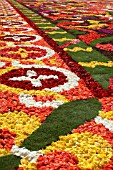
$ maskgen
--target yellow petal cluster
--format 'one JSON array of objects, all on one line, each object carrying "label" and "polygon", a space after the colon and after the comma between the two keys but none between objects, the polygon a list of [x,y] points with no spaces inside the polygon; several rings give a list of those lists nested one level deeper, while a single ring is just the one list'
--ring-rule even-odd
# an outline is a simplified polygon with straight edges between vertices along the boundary
[{"label": "yellow petal cluster", "polygon": [[83,66],[94,68],[97,66],[102,66],[113,67],[113,61],[108,61],[107,63],[105,62],[92,61],[90,62],[79,62],[80,65]]},{"label": "yellow petal cluster", "polygon": [[11,154],[11,152],[4,148],[2,149],[0,149],[0,157],[5,156]]},{"label": "yellow petal cluster", "polygon": [[[38,22],[38,24],[42,25],[45,23],[42,22]],[[48,22],[49,23],[46,22],[45,24],[48,25],[52,24]],[[36,20],[37,20],[37,19],[36,18]]]},{"label": "yellow petal cluster", "polygon": [[64,31],[55,31],[51,32],[46,33],[48,34],[66,34],[68,32]]},{"label": "yellow petal cluster", "polygon": [[15,144],[19,146],[24,140],[25,139],[37,129],[41,124],[39,118],[34,115],[30,117],[25,113],[21,111],[22,112],[14,111],[15,112],[10,112],[2,114],[0,114],[0,129],[7,128],[8,128],[9,131],[17,133],[16,134]]},{"label": "yellow petal cluster", "polygon": [[23,158],[23,160],[22,158],[20,162],[22,163],[18,166],[21,167],[25,170],[37,170],[36,165],[36,163],[33,163],[29,162],[27,158]]},{"label": "yellow petal cluster", "polygon": [[57,59],[53,59],[49,60],[51,64],[55,64],[58,65],[59,63],[55,60]]},{"label": "yellow petal cluster", "polygon": [[65,96],[60,94],[56,92],[49,91],[43,90],[29,90],[29,91],[18,88],[8,87],[7,85],[1,84],[0,85],[0,89],[2,92],[9,91],[13,93],[18,94],[18,95],[22,93],[33,95],[42,96],[47,96],[45,95],[50,96],[52,95],[53,97],[53,94],[56,100],[60,100],[64,102],[68,102],[69,101]]},{"label": "yellow petal cluster", "polygon": [[109,163],[110,159],[113,155],[112,154],[112,146],[105,140],[101,137],[96,135],[89,132],[84,132],[86,133],[79,133],[69,134],[66,136],[60,136],[58,141],[56,142],[51,142],[53,143],[49,146],[47,146],[45,150],[43,148],[43,152],[46,154],[50,152],[52,152],[56,150],[60,150],[67,151],[77,156],[79,161],[79,162],[78,166],[84,170],[88,169],[86,168],[91,168],[95,170],[99,169],[97,168],[102,168],[105,164]]},{"label": "yellow petal cluster", "polygon": [[52,40],[62,42],[67,41],[71,41],[75,39],[73,39],[64,37],[64,38],[57,39],[55,38]]},{"label": "yellow petal cluster", "polygon": [[91,52],[93,50],[92,47],[88,47],[85,49],[86,48],[77,47],[72,48],[74,49],[64,48],[64,51],[68,51],[73,52],[82,51]]},{"label": "yellow petal cluster", "polygon": [[106,118],[110,120],[111,119],[113,119],[113,111],[103,112],[104,111],[99,111],[99,117],[100,115],[103,119]]},{"label": "yellow petal cluster", "polygon": [[43,26],[39,28],[49,29],[50,28],[54,28],[58,29],[58,27],[50,26]]}]

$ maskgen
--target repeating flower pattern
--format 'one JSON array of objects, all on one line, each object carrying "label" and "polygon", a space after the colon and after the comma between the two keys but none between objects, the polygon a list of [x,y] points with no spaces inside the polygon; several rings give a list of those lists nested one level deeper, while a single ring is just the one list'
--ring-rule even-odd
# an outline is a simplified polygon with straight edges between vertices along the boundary
[{"label": "repeating flower pattern", "polygon": [[[93,43],[100,39],[113,35],[112,12],[113,3],[109,0],[110,6],[106,2],[97,4],[99,1],[77,1],[74,8],[73,3],[75,2],[66,0],[63,6],[62,1],[57,1],[51,2],[39,0],[39,1],[26,1],[17,0],[18,2],[12,0],[8,1],[4,0],[0,2],[0,59],[0,145],[0,160],[2,160],[3,156],[12,155],[21,158],[18,170],[72,170],[113,170],[113,90],[113,76],[109,80],[109,85],[107,89],[105,89],[96,81],[91,77],[90,73],[86,71],[83,67],[88,67],[93,69],[99,66],[104,66],[110,68],[113,66],[113,61],[101,61],[79,62],[75,61],[70,57],[71,53],[76,54],[80,52],[86,53],[88,56],[95,49],[103,53],[108,52],[112,55],[113,47],[111,38],[108,42],[101,41],[94,45]],[[98,115],[92,120],[72,129],[69,134],[60,136],[57,140],[52,142],[51,144],[40,150],[30,150],[21,146],[26,139],[30,137],[33,133],[43,125],[44,121],[60,106],[74,100],[86,100],[91,98],[96,98],[102,105],[102,109],[98,111]],[[18,9],[25,8],[21,5],[22,3],[29,8],[35,10],[36,14],[31,12],[32,17],[39,19],[38,27]],[[66,37],[67,31],[70,32],[73,30],[73,37]],[[46,35],[54,35],[58,34],[63,36],[56,38],[56,35],[53,39]],[[84,45],[78,46],[81,42],[86,44]],[[47,20],[48,18],[53,24],[53,25]],[[42,32],[41,27],[46,30]],[[107,57],[112,58],[106,53]],[[74,37],[76,33],[76,38]]]}]

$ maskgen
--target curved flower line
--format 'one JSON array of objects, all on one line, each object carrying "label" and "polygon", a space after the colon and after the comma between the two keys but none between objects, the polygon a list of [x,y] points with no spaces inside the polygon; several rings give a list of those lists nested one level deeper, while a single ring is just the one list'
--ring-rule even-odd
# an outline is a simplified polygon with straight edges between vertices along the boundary
[{"label": "curved flower line", "polygon": [[[10,32],[10,31],[15,30],[17,34],[19,34],[21,30],[21,34],[22,33],[26,32],[24,33],[34,31],[33,28],[27,27],[20,27],[18,28],[9,28],[11,29],[7,28],[3,28],[4,33],[7,35],[11,35]],[[19,15],[18,16],[19,18]]]},{"label": "curved flower line", "polygon": [[46,65],[37,65],[35,64],[31,65],[33,64],[29,65],[21,64],[17,61],[13,62],[12,61],[12,65],[16,67],[25,68],[33,68],[31,67],[38,68],[49,68],[47,69],[58,71],[64,74],[67,78],[66,77],[67,81],[67,82],[62,85],[58,85],[57,87],[49,88],[51,89],[47,88],[44,88],[44,90],[56,92],[61,92],[65,90],[71,90],[69,89],[73,88],[78,85],[78,82],[80,79],[76,74],[68,70],[62,68],[54,67],[56,66],[51,67]]},{"label": "curved flower line", "polygon": [[52,106],[50,107],[56,108],[64,103],[63,101],[58,100],[54,100],[50,101],[48,100],[45,102],[40,102],[42,101],[36,102],[31,95],[22,93],[21,95],[20,93],[19,99],[20,103],[26,104],[24,105],[27,107],[36,107],[40,108],[47,107]]},{"label": "curved flower line", "polygon": [[[18,17],[21,16],[17,13],[14,14],[13,12],[10,16],[11,17]],[[5,18],[10,15],[6,13],[7,14],[5,14],[1,17]],[[11,10],[12,8],[13,10],[13,7],[9,6]],[[8,5],[8,4],[7,3],[7,5]]]},{"label": "curved flower line", "polygon": [[[28,47],[33,48],[31,47],[39,48],[43,50],[46,50],[47,54],[46,52],[45,56],[43,56],[38,58],[36,57],[37,60],[40,60],[52,57],[55,53],[55,51],[49,48],[49,47],[37,45],[33,45],[29,44],[31,45],[27,45],[21,44],[23,45],[13,45],[13,47],[22,47],[20,48],[24,47]],[[40,37],[39,36],[39,38],[40,38]],[[9,42],[8,41],[8,43],[9,43]],[[10,46],[9,45],[9,47],[10,47]],[[12,47],[12,46],[11,45],[11,47]]]},{"label": "curved flower line", "polygon": [[[32,39],[30,40],[26,40],[30,42],[35,42],[41,40],[42,38],[42,37],[36,34],[13,34],[15,35],[10,35],[0,36],[0,40],[2,37],[2,42],[4,37],[4,41],[6,39],[7,40],[8,38],[8,42],[12,41],[9,39],[13,39],[15,41],[19,42],[21,39],[21,42],[23,38],[29,38],[30,36],[35,37],[32,41]],[[24,41],[24,40],[23,39],[23,41]]]},{"label": "curved flower line", "polygon": [[[13,21],[9,21],[3,24],[3,28],[12,28],[12,25],[17,25],[19,27],[23,26],[23,27],[28,24],[27,22],[23,21],[19,23],[17,21],[17,24],[15,20],[15,22]],[[5,24],[6,24],[6,25],[5,26]]]},{"label": "curved flower line", "polygon": [[12,154],[15,154],[13,155],[18,156],[22,158],[27,158],[28,160],[28,161],[32,162],[36,162],[39,156],[44,155],[44,154],[41,150],[37,151],[30,151],[24,147],[23,148],[19,148],[17,145],[13,145],[12,149],[11,150]]}]

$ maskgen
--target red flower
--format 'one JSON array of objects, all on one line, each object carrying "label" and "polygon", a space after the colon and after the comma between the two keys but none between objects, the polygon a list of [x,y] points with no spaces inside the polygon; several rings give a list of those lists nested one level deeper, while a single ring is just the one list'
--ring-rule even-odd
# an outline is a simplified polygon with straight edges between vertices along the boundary
[{"label": "red flower", "polygon": [[82,170],[76,165],[78,164],[78,160],[76,156],[73,155],[68,152],[62,151],[54,151],[56,152],[52,152],[44,156],[39,156],[37,164],[37,169],[40,170],[60,170],[58,169],[65,170]]},{"label": "red flower", "polygon": [[102,37],[106,36],[106,34],[100,34],[96,33],[98,32],[92,31],[88,34],[78,36],[80,40],[81,40],[86,43],[89,44],[93,41]]},{"label": "red flower", "polygon": [[109,131],[110,130],[106,128],[101,124],[96,124],[94,120],[90,121],[92,122],[87,122],[83,125],[80,125],[77,129],[73,129],[72,132],[72,133],[76,133],[91,132],[93,134],[97,134],[97,135],[102,137],[102,138],[106,140],[113,146],[113,133]]},{"label": "red flower", "polygon": [[24,168],[20,167],[16,170],[24,170]]},{"label": "red flower", "polygon": [[98,44],[100,43],[96,44],[96,47],[100,49],[108,51],[112,51],[113,53],[113,45],[108,43],[109,44]]},{"label": "red flower", "polygon": [[11,150],[12,147],[15,143],[14,142],[16,135],[15,133],[11,132],[6,128],[2,129],[4,130],[0,129],[0,148],[6,148],[7,150]]},{"label": "red flower", "polygon": [[108,88],[113,89],[113,78],[112,76],[109,80],[110,84],[108,87]]}]

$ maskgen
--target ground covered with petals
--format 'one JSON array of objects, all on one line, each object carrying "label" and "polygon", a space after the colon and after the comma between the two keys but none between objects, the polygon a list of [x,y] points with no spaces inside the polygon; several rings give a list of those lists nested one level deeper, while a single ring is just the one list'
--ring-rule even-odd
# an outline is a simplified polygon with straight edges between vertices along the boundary
[{"label": "ground covered with petals", "polygon": [[113,170],[113,2],[104,0],[85,1],[59,0],[50,1],[46,0],[0,0],[0,170]]}]

